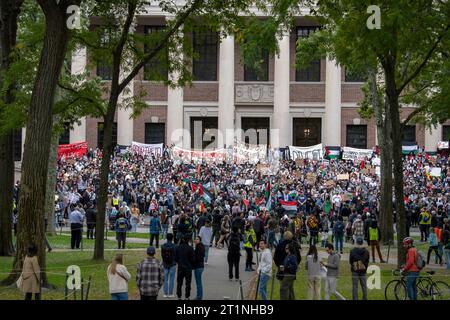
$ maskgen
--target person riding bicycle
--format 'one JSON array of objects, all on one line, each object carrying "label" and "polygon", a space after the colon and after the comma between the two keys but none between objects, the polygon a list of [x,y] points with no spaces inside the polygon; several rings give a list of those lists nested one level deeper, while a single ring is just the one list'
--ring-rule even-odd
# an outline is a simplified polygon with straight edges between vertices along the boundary
[{"label": "person riding bicycle", "polygon": [[401,271],[402,273],[406,273],[407,294],[409,300],[417,300],[417,288],[416,283],[419,276],[420,270],[417,264],[418,251],[413,245],[414,240],[410,237],[406,237],[403,241],[403,247],[407,250],[406,257],[406,262]]}]

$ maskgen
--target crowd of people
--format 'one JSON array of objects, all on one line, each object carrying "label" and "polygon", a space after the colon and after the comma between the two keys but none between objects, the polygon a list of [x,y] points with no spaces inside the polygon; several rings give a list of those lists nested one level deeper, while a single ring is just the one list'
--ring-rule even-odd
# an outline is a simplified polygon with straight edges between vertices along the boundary
[{"label": "crowd of people", "polygon": [[[326,273],[325,291],[327,300],[331,294],[342,299],[336,287],[344,241],[354,245],[350,258],[353,277],[353,292],[357,291],[359,281],[363,289],[363,298],[367,298],[367,289],[363,285],[364,271],[370,259],[370,252],[362,248],[364,240],[370,248],[373,263],[377,252],[380,263],[385,262],[380,251],[381,235],[379,225],[380,177],[374,169],[378,159],[376,155],[363,161],[346,161],[338,159],[293,161],[288,159],[279,161],[276,168],[263,164],[214,162],[200,164],[175,161],[169,149],[165,149],[163,156],[159,157],[131,152],[122,152],[117,148],[111,162],[108,189],[109,198],[106,223],[115,231],[119,249],[125,248],[127,234],[145,224],[150,229],[149,257],[141,265],[137,278],[139,288],[151,282],[153,286],[163,287],[165,297],[173,297],[175,273],[177,280],[176,294],[181,300],[183,281],[185,285],[185,298],[190,298],[192,271],[197,285],[197,299],[203,299],[202,275],[210,247],[228,248],[229,280],[238,279],[241,250],[246,252],[246,271],[254,271],[254,251],[261,253],[257,270],[260,275],[259,291],[263,299],[267,299],[267,281],[272,275],[272,260],[276,266],[276,276],[280,281],[280,299],[295,299],[293,285],[301,259],[300,250],[303,243],[309,247],[304,264],[308,271],[308,296],[313,300],[320,291],[320,279]],[[428,261],[433,250],[436,256],[436,262],[442,264],[444,260],[450,270],[450,156],[405,155],[404,166],[405,201],[407,212],[407,228],[419,226],[423,242],[429,242]],[[59,159],[55,210],[58,224],[69,222],[72,232],[72,249],[78,249],[84,222],[87,227],[87,238],[91,239],[95,236],[96,204],[98,195],[101,154],[100,150],[92,150],[82,159]],[[113,282],[127,277],[117,266],[122,262],[117,258],[108,272]],[[161,247],[162,262],[158,271],[154,265],[154,250],[159,248],[161,239],[167,240]],[[324,247],[329,255],[327,263],[318,261],[318,247]],[[155,298],[154,290],[141,289],[141,296]],[[430,167],[440,168],[440,176],[430,176]],[[111,293],[116,300],[124,297],[115,288]],[[20,185],[16,184],[16,195],[20,190]],[[396,223],[395,206],[392,211]]]}]

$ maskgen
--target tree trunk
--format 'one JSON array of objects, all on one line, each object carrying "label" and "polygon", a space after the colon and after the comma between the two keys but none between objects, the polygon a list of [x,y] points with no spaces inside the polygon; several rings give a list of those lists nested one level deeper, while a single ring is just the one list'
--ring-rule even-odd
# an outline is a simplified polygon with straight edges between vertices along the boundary
[{"label": "tree trunk", "polygon": [[[0,256],[10,256],[14,254],[14,249],[12,239],[12,219],[13,197],[14,175],[14,144],[13,131],[7,133],[0,137]],[[11,53],[16,44],[17,28],[17,22],[23,0],[2,0],[0,3],[0,88],[3,88],[3,76],[7,71],[12,63],[11,58]],[[0,98],[7,105],[13,102],[14,98],[11,92],[12,86],[8,89],[5,95]]]},{"label": "tree trunk", "polygon": [[396,227],[397,231],[398,257],[398,267],[404,265],[406,258],[406,252],[403,246],[403,238],[406,237],[406,221],[404,200],[403,179],[403,168],[402,145],[401,139],[402,133],[400,118],[399,104],[395,78],[395,64],[393,61],[389,61],[385,69],[386,85],[386,92],[389,108],[389,113],[391,117],[392,129],[392,143],[394,176],[395,202],[397,221]]},{"label": "tree trunk", "polygon": [[[47,219],[47,229],[46,231],[47,235],[55,235],[55,193],[57,173],[58,146],[59,144],[59,135],[53,132],[51,140],[51,147],[49,156],[48,167],[47,181],[45,199],[45,212]],[[58,123],[57,116],[54,122],[54,123]]]},{"label": "tree trunk", "polygon": [[8,134],[0,136],[0,256],[10,256],[14,254],[14,250],[12,238],[12,220],[13,198],[14,172],[14,161],[13,134],[9,132]]},{"label": "tree trunk", "polygon": [[393,208],[392,197],[392,155],[390,121],[390,117],[387,111],[388,107],[386,103],[384,110],[378,93],[378,88],[376,80],[376,72],[372,69],[369,73],[369,82],[371,98],[371,103],[374,109],[376,118],[378,142],[380,151],[381,168],[381,197],[379,206],[380,210],[379,218],[380,224],[381,241],[385,244],[393,244],[393,221],[392,212]]},{"label": "tree trunk", "polygon": [[12,283],[16,280],[22,271],[23,261],[29,246],[33,244],[37,246],[39,262],[42,272],[43,285],[47,286],[47,279],[45,271],[46,247],[45,243],[44,210],[46,184],[53,123],[53,110],[55,90],[58,81],[65,56],[69,35],[66,23],[66,15],[67,1],[60,1],[59,6],[50,0],[37,0],[45,15],[46,25],[43,47],[32,94],[28,115],[22,169],[21,191],[19,201],[19,209],[17,243],[17,248],[12,272],[5,282]]},{"label": "tree trunk", "polygon": [[105,227],[106,205],[108,197],[108,180],[111,157],[113,153],[112,138],[113,126],[116,107],[117,106],[118,94],[116,94],[114,98],[112,95],[108,108],[108,112],[104,119],[104,136],[102,157],[100,173],[100,188],[98,191],[97,213],[95,239],[95,245],[93,259],[96,260],[104,260],[104,233]]}]

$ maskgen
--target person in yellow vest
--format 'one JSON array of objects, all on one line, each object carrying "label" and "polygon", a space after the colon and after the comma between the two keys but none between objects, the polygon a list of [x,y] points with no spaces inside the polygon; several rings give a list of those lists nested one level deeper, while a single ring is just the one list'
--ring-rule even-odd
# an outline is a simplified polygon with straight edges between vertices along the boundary
[{"label": "person in yellow vest", "polygon": [[422,210],[419,216],[419,227],[421,235],[421,242],[427,242],[428,239],[431,222],[431,214],[425,209],[427,208],[422,208]]},{"label": "person in yellow vest", "polygon": [[256,234],[251,224],[247,224],[245,228],[245,237],[244,248],[247,254],[246,265],[246,267],[245,271],[254,271],[253,267],[253,250],[254,246],[256,243]]},{"label": "person in yellow vest", "polygon": [[114,196],[112,199],[112,205],[118,209],[119,205],[119,203],[120,201],[118,196]]},{"label": "person in yellow vest", "polygon": [[372,255],[372,260],[374,264],[375,262],[375,250],[376,248],[380,261],[380,263],[385,263],[385,261],[383,260],[381,252],[379,243],[380,239],[380,231],[376,220],[373,220],[370,227],[369,228],[369,242],[371,247]]}]

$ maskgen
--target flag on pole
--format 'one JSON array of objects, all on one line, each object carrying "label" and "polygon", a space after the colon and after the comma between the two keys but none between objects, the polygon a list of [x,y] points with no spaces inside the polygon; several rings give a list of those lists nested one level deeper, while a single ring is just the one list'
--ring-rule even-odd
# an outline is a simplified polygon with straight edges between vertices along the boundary
[{"label": "flag on pole", "polygon": [[207,190],[203,190],[203,187],[202,190],[203,194],[202,195],[204,200],[209,204],[213,203],[212,202],[213,197],[211,193]]},{"label": "flag on pole", "polygon": [[269,196],[266,203],[266,210],[271,210],[272,204],[272,197]]},{"label": "flag on pole", "polygon": [[270,194],[271,188],[270,183],[269,181],[266,185],[265,192],[265,197],[266,201],[270,196]]},{"label": "flag on pole", "polygon": [[295,201],[285,201],[280,199],[279,201],[283,208],[287,211],[297,211],[297,202]]}]

